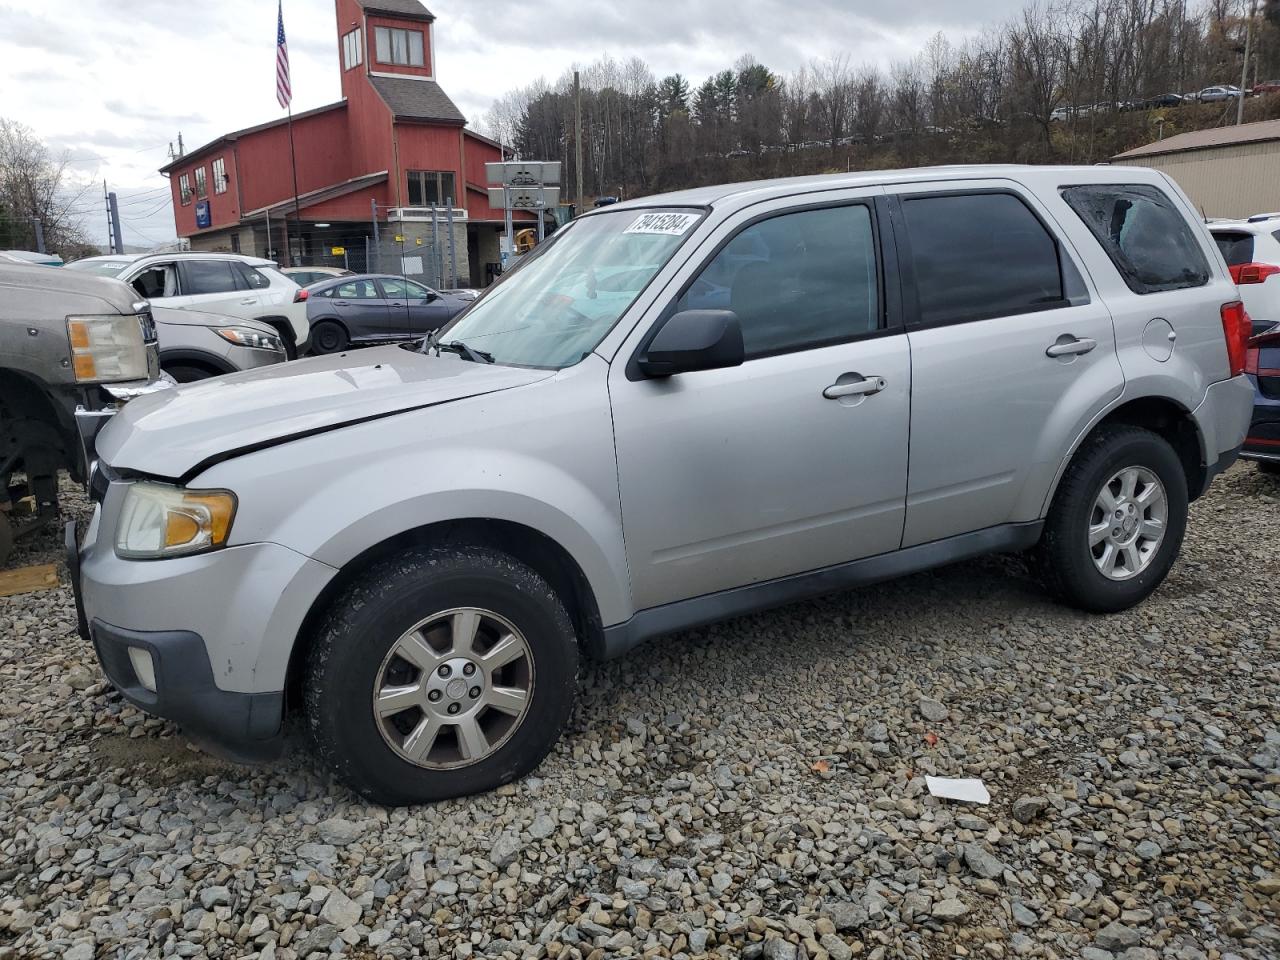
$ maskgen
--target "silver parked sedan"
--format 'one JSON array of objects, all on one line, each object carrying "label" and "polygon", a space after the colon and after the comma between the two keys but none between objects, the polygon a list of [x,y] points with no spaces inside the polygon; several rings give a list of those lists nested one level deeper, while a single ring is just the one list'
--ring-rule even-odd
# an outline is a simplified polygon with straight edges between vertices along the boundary
[{"label": "silver parked sedan", "polygon": [[152,304],[152,314],[156,324],[162,369],[179,382],[190,382],[210,377],[284,362],[287,358],[284,346],[275,330],[264,322],[186,310],[161,307]]}]

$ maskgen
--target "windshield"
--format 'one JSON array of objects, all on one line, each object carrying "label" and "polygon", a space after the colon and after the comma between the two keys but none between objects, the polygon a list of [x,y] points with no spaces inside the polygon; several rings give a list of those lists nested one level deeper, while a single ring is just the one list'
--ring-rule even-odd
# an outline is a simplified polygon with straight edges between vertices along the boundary
[{"label": "windshield", "polygon": [[127,261],[91,261],[83,260],[69,263],[65,265],[65,269],[77,270],[110,277],[116,277],[131,264]]},{"label": "windshield", "polygon": [[556,369],[575,364],[594,349],[704,215],[694,210],[632,210],[590,215],[566,227],[438,334],[439,343],[462,342],[472,349],[492,355],[494,362]]}]

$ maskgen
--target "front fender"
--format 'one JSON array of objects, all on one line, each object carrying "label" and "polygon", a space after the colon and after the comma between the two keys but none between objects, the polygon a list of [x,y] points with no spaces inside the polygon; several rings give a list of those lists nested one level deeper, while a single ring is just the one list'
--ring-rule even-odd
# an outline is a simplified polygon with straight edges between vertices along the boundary
[{"label": "front fender", "polygon": [[547,380],[350,426],[247,453],[211,467],[190,483],[196,487],[222,487],[237,492],[239,503],[230,543],[275,542],[338,569],[371,547],[410,530],[450,520],[487,519],[522,524],[550,538],[566,550],[584,572],[605,626],[625,620],[632,614],[604,362],[596,356]]}]

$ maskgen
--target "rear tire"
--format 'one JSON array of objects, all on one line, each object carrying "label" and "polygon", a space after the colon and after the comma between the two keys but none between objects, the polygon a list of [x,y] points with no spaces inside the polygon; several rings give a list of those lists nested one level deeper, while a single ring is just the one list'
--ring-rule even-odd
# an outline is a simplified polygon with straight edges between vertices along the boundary
[{"label": "rear tire", "polygon": [[6,512],[0,511],[0,569],[6,564],[13,551],[14,541],[13,529]]},{"label": "rear tire", "polygon": [[555,744],[567,722],[576,693],[578,642],[562,602],[542,576],[511,557],[491,548],[462,545],[414,548],[374,566],[338,597],[324,619],[306,665],[304,696],[308,725],[318,754],[345,783],[370,801],[393,806],[441,800],[493,789],[532,771]]},{"label": "rear tire", "polygon": [[1264,474],[1274,476],[1280,476],[1280,463],[1267,461],[1257,461],[1258,471]]},{"label": "rear tire", "polygon": [[349,337],[343,326],[335,321],[326,320],[318,323],[311,330],[311,353],[316,354],[328,354],[340,352],[349,346]]},{"label": "rear tire", "polygon": [[1168,442],[1149,430],[1127,425],[1102,426],[1084,442],[1071,461],[1054,497],[1042,537],[1032,554],[1047,590],[1059,601],[1090,612],[1109,613],[1128,609],[1150,595],[1164,579],[1178,554],[1185,532],[1188,504],[1187,479],[1181,461]]}]

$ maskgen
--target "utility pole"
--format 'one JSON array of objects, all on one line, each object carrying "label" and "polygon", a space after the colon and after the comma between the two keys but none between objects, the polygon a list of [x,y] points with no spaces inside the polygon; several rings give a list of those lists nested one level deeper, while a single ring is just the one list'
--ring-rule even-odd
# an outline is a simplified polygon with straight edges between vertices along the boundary
[{"label": "utility pole", "polygon": [[373,242],[373,255],[374,259],[373,268],[373,272],[380,273],[380,244],[378,218],[378,205],[376,199],[371,199],[372,228]]},{"label": "utility pole", "polygon": [[1242,76],[1240,90],[1240,95],[1237,99],[1237,115],[1236,124],[1241,125],[1243,121],[1244,102],[1248,77],[1249,61],[1251,50],[1252,28],[1256,10],[1256,0],[1250,0],[1249,15],[1246,27],[1246,35],[1243,60]]},{"label": "utility pole", "polygon": [[456,253],[453,208],[453,197],[446,198],[447,206],[447,222],[449,234],[448,238],[449,244],[449,258],[450,282],[447,287],[452,288],[457,286]]},{"label": "utility pole", "polygon": [[43,223],[41,217],[31,217],[34,227],[36,248],[36,252],[43,254],[47,253],[45,246]]},{"label": "utility pole", "polygon": [[185,156],[185,150],[183,140],[183,136],[181,132],[179,132],[178,137],[178,158]]},{"label": "utility pole", "polygon": [[581,94],[580,71],[574,70],[575,123],[575,146],[576,192],[576,215],[581,216],[585,211],[585,201],[583,189],[583,161],[582,138]]},{"label": "utility pole", "polygon": [[122,238],[122,228],[118,206],[117,194],[113,191],[108,194],[108,208],[112,234],[113,253],[119,255],[124,254]]},{"label": "utility pole", "polygon": [[106,210],[108,242],[108,252],[111,254],[118,254],[124,252],[114,250],[114,231],[112,223],[112,214],[110,200],[110,195],[108,191],[107,182],[104,177],[103,185],[104,193],[104,205]]}]

